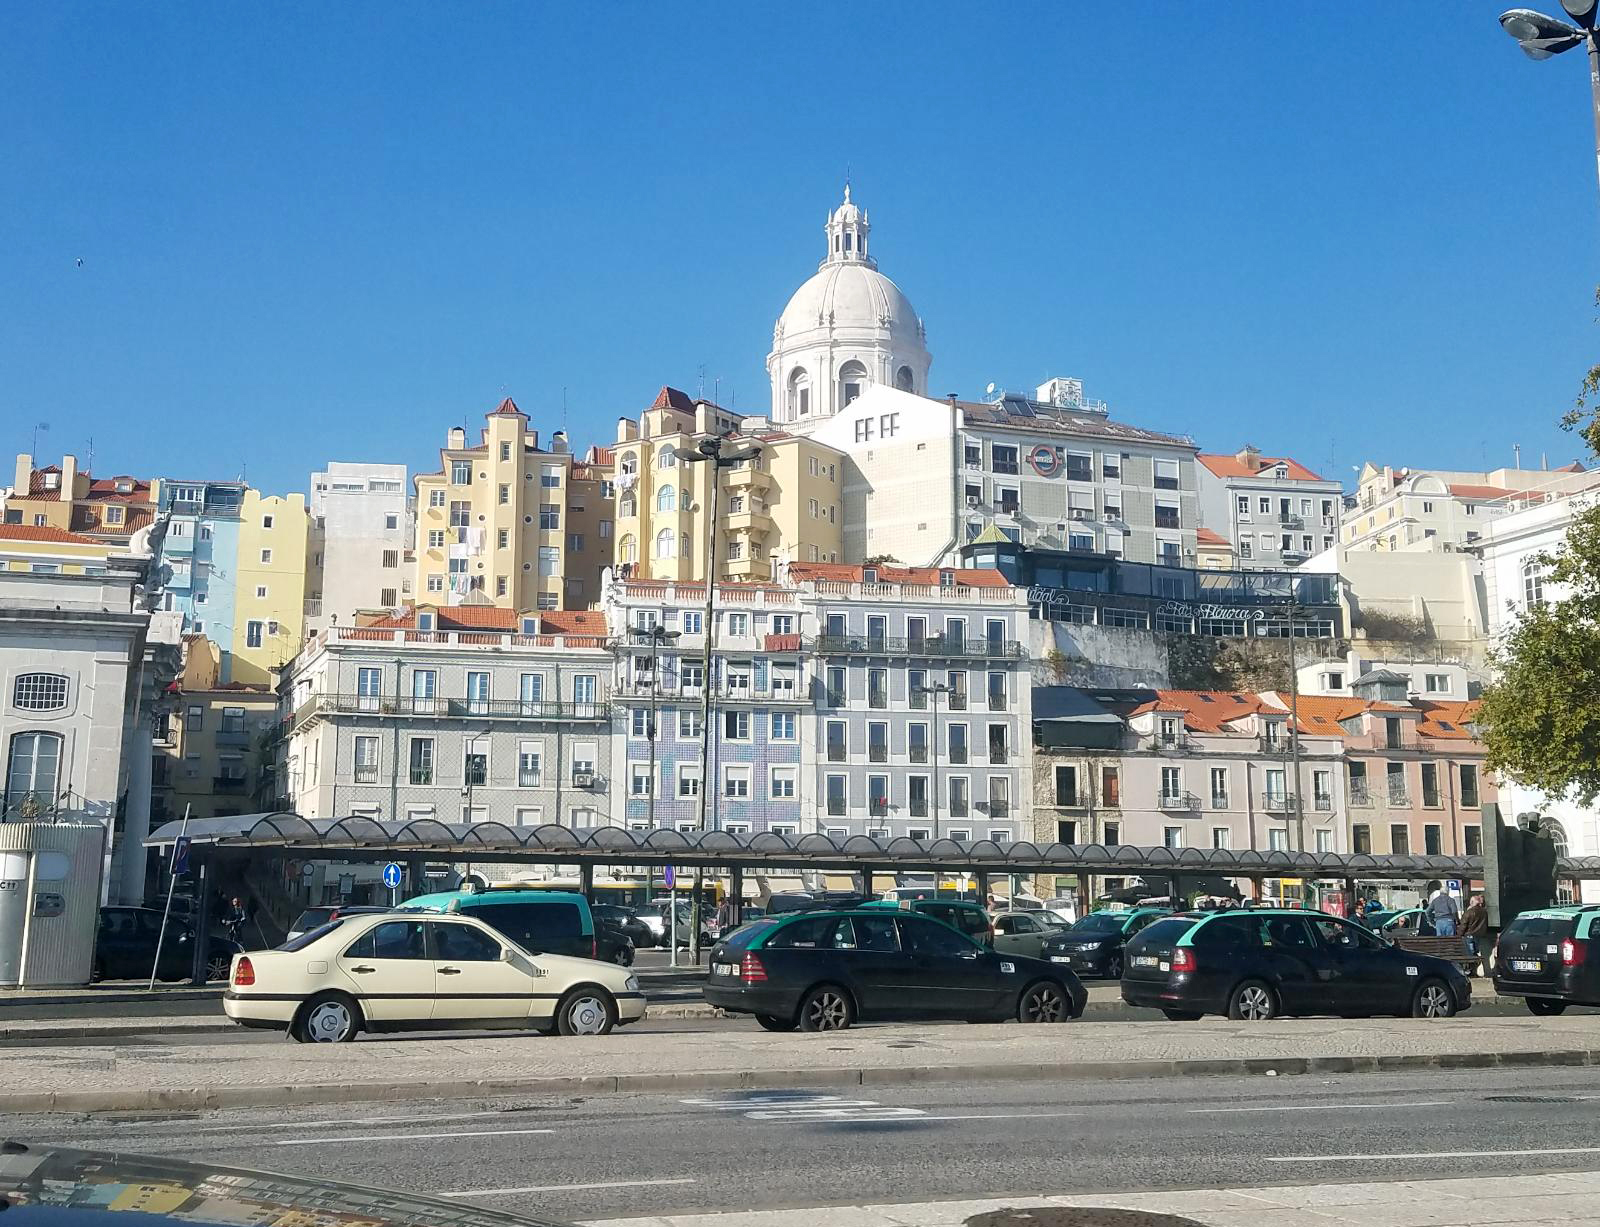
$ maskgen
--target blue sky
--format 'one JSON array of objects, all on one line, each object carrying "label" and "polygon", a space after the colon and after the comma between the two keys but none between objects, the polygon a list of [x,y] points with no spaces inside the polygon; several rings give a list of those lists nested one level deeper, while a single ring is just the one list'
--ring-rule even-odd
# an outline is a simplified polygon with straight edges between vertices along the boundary
[{"label": "blue sky", "polygon": [[1122,418],[1230,451],[1247,440],[1346,478],[1362,459],[1462,469],[1581,453],[1555,423],[1595,354],[1597,193],[1583,58],[1529,63],[1495,25],[1499,2],[1400,6],[1259,4],[435,5],[14,4],[0,13],[0,452],[24,450],[42,420],[41,453],[93,450],[97,471],[247,478],[269,491],[299,490],[326,459],[434,463],[446,427],[485,413],[509,392],[547,433],[565,420],[577,446],[604,441],[665,382],[694,391],[701,371],[738,409],[764,410],[771,323],[822,254],[821,225],[848,168],[874,223],[874,253],[926,318],[936,394],[1077,375]]}]

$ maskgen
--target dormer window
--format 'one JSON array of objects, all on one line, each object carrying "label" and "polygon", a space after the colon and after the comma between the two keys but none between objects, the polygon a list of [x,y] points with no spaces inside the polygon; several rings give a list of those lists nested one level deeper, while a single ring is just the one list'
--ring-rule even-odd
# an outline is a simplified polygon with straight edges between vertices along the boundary
[{"label": "dormer window", "polygon": [[115,481],[114,488],[118,493],[131,493],[133,486],[131,479],[122,478]]},{"label": "dormer window", "polygon": [[521,620],[521,634],[530,636],[538,634],[538,619],[535,617],[523,617]]},{"label": "dormer window", "polygon": [[878,581],[878,573],[875,567],[866,567],[863,569],[862,582],[868,584],[876,584]]},{"label": "dormer window", "polygon": [[420,631],[433,631],[436,627],[436,615],[431,612],[420,612],[417,617],[417,626]]},{"label": "dormer window", "polygon": [[43,484],[45,489],[52,490],[59,488],[60,482],[59,474],[51,472],[44,474]]},{"label": "dormer window", "polygon": [[943,588],[953,588],[955,584],[955,575],[953,570],[945,569],[940,570],[940,586]]},{"label": "dormer window", "polygon": [[1171,716],[1161,716],[1158,722],[1158,735],[1161,742],[1166,745],[1176,744],[1182,736],[1182,724],[1179,718]]},{"label": "dormer window", "polygon": [[106,523],[109,525],[121,525],[124,521],[124,509],[119,506],[111,506],[106,509]]}]

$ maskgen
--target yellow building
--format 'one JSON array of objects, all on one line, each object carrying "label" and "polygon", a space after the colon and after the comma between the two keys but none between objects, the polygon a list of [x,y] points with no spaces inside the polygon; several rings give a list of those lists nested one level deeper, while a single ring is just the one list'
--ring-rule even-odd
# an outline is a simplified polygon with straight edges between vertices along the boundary
[{"label": "yellow building", "polygon": [[619,419],[617,443],[611,450],[615,474],[616,562],[636,578],[693,581],[705,578],[706,521],[712,466],[679,459],[707,435],[728,436],[724,450],[760,447],[760,457],[720,471],[718,578],[737,581],[771,580],[773,560],[836,562],[842,553],[841,491],[843,455],[813,440],[768,428],[765,419],[745,417],[665,386],[639,420]]},{"label": "yellow building", "polygon": [[275,721],[277,700],[271,687],[220,682],[220,653],[217,646],[200,634],[185,637],[183,671],[170,698],[168,723],[153,745],[152,822],[181,818],[187,808],[192,818],[219,817],[259,810],[258,796],[264,796],[273,755],[265,740]]},{"label": "yellow building", "polygon": [[253,685],[271,685],[272,671],[298,654],[304,633],[309,531],[310,524],[304,495],[264,496],[256,489],[247,489],[240,510],[237,560],[235,566],[231,681]]},{"label": "yellow building", "polygon": [[0,491],[0,524],[48,527],[89,537],[113,547],[125,547],[133,533],[153,522],[159,483],[124,475],[98,479],[86,472],[79,472],[75,456],[65,454],[61,464],[35,468],[31,454],[17,454],[12,485]]},{"label": "yellow building", "polygon": [[450,429],[438,473],[416,475],[415,593],[419,602],[446,605],[487,602],[502,608],[550,610],[587,607],[599,598],[601,570],[610,563],[610,519],[604,505],[606,475],[603,452],[587,462],[575,461],[562,431],[554,434],[548,448],[540,448],[538,432],[529,429],[527,416],[509,398],[487,416],[479,443],[469,446],[465,428]]},{"label": "yellow building", "polygon": [[0,525],[0,570],[46,573],[91,574],[102,571],[112,547],[106,542],[51,526],[6,523]]}]

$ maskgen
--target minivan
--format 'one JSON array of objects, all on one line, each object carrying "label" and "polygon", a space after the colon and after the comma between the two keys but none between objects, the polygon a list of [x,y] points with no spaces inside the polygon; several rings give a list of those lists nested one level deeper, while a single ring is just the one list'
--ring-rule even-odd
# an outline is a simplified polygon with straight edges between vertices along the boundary
[{"label": "minivan", "polygon": [[1494,988],[1498,994],[1523,997],[1530,1012],[1540,1016],[1561,1014],[1570,1005],[1600,1005],[1600,950],[1593,947],[1600,934],[1593,926],[1600,913],[1600,905],[1551,907],[1519,913],[1505,928],[1498,939],[1493,975]]},{"label": "minivan", "polygon": [[586,958],[599,958],[594,919],[587,900],[580,894],[564,892],[491,888],[483,891],[447,891],[416,897],[400,905],[399,911],[423,911],[470,915],[488,924],[528,951]]}]

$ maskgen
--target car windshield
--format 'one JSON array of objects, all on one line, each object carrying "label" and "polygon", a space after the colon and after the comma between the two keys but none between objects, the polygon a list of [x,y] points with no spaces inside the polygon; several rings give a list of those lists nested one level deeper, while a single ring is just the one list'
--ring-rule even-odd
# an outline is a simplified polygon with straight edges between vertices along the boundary
[{"label": "car windshield", "polygon": [[280,951],[292,953],[301,950],[337,929],[346,922],[344,917],[326,922],[276,947]]},{"label": "car windshield", "polygon": [[1128,918],[1127,913],[1094,913],[1080,919],[1071,925],[1070,931],[1074,933],[1089,934],[1112,934],[1121,932]]}]

